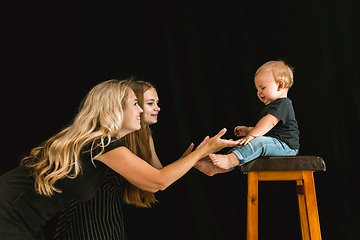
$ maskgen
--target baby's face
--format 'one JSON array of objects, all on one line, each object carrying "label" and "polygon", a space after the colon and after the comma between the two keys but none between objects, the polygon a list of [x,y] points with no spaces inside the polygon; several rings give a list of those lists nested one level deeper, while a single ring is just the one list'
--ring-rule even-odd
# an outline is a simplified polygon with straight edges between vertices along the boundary
[{"label": "baby's face", "polygon": [[266,105],[270,104],[271,103],[281,96],[281,88],[279,88],[279,84],[276,83],[272,73],[271,69],[267,69],[269,70],[263,70],[259,72],[256,76],[254,80],[256,89],[257,89],[257,95],[262,102]]}]

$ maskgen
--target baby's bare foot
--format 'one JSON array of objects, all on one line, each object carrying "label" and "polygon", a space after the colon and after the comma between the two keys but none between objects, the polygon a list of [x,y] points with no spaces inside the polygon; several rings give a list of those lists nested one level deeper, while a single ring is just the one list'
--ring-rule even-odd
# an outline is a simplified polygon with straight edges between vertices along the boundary
[{"label": "baby's bare foot", "polygon": [[232,167],[229,159],[227,155],[215,154],[209,154],[209,156],[213,163],[218,167],[223,169],[228,170]]}]

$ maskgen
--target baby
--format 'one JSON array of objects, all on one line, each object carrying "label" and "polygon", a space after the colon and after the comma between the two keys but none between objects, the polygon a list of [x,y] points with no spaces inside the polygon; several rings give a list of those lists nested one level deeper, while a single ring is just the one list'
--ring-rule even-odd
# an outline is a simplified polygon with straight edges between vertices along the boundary
[{"label": "baby", "polygon": [[246,136],[240,140],[240,145],[233,148],[227,155],[213,154],[209,155],[211,161],[201,160],[194,166],[207,175],[211,176],[217,173],[227,172],[235,167],[243,164],[261,156],[286,156],[297,155],[300,146],[299,141],[299,130],[291,100],[287,96],[289,90],[293,84],[293,73],[292,68],[287,65],[282,61],[270,61],[261,66],[256,72],[254,80],[258,98],[266,105],[261,113],[258,121],[255,127],[239,126],[235,127],[234,131],[236,136]]}]

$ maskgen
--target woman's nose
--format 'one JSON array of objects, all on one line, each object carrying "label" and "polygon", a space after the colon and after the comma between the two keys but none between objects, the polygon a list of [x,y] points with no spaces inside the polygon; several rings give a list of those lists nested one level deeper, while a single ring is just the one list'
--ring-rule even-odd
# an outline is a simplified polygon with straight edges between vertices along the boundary
[{"label": "woman's nose", "polygon": [[143,109],[138,105],[139,112],[142,113],[143,111]]}]

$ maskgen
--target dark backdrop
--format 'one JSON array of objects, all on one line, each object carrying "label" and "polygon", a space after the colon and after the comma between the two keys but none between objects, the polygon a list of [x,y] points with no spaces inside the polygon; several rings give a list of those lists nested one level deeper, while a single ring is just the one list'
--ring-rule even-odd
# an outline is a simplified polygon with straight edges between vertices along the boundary
[{"label": "dark backdrop", "polygon": [[[327,172],[315,172],[316,191],[323,239],[359,239],[359,160],[360,106],[358,68],[359,62],[359,0],[250,1],[165,1],[119,1],[104,1],[64,2],[2,1],[1,38],[1,149],[0,174],[17,166],[21,157],[69,123],[76,113],[81,100],[95,84],[111,78],[121,79],[133,75],[149,81],[156,85],[160,98],[161,110],[158,123],[153,128],[158,154],[164,166],[178,159],[191,142],[197,144],[207,135],[214,135],[223,127],[229,128],[225,138],[233,138],[232,129],[237,125],[254,125],[263,104],[257,99],[252,77],[257,68],[267,61],[282,58],[295,68],[295,83],[288,96],[293,100],[301,132],[301,154],[321,155],[327,163]],[[160,202],[151,210],[123,206],[128,239],[140,239],[146,236],[166,239],[246,239],[246,177],[236,171],[210,178],[193,169],[165,191],[156,194]],[[259,228],[260,239],[300,239],[300,233],[295,186],[293,182],[260,183]],[[45,228],[47,238],[52,239],[56,217]]]}]

